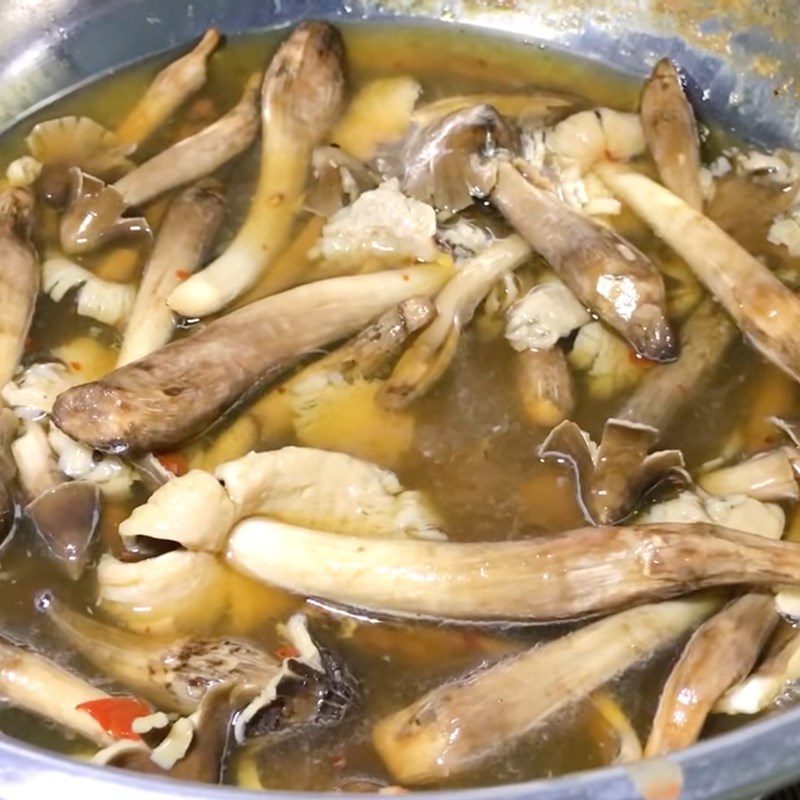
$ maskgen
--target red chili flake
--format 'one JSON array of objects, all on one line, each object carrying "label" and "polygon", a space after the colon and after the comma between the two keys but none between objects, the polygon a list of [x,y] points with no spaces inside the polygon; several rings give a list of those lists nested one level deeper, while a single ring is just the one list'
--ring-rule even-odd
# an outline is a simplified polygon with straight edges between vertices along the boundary
[{"label": "red chili flake", "polygon": [[411,279],[410,278],[408,274],[403,274],[402,277],[403,280],[407,282]]},{"label": "red chili flake", "polygon": [[156,457],[165,469],[179,477],[187,473],[189,468],[188,459],[184,454],[174,452],[156,453]]},{"label": "red chili flake", "polygon": [[34,338],[28,335],[25,342],[25,352],[32,352],[36,350],[38,346],[38,344]]},{"label": "red chili flake", "polygon": [[640,355],[630,348],[628,351],[628,358],[630,362],[644,369],[649,369],[655,366],[657,363]]},{"label": "red chili flake", "polygon": [[186,270],[176,270],[175,274],[177,278],[181,280],[185,280],[190,276],[190,272]]},{"label": "red chili flake", "polygon": [[113,738],[120,739],[139,740],[139,736],[132,730],[132,724],[134,720],[140,717],[149,715],[152,711],[149,705],[135,698],[129,697],[108,697],[82,703],[76,706],[76,710],[84,711],[94,718],[101,727]]},{"label": "red chili flake", "polygon": [[274,653],[275,657],[281,660],[292,658],[296,658],[300,656],[300,651],[296,647],[289,645],[283,646],[276,649]]},{"label": "red chili flake", "polygon": [[81,363],[76,361],[72,361],[68,363],[70,363],[70,367],[74,370],[77,371],[81,371],[82,367]]},{"label": "red chili flake", "polygon": [[344,754],[334,754],[329,757],[331,766],[337,770],[341,770],[345,768],[347,764],[347,760]]}]

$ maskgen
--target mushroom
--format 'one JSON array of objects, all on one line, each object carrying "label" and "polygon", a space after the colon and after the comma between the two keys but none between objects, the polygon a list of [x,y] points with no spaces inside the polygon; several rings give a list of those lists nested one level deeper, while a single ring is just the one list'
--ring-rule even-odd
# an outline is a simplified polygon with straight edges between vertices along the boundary
[{"label": "mushroom", "polygon": [[107,746],[115,740],[92,715],[81,709],[82,705],[105,699],[110,699],[110,695],[71,673],[42,656],[28,649],[5,640],[0,640],[0,697],[13,705],[58,724],[98,745]]},{"label": "mushroom", "polygon": [[724,356],[737,337],[736,327],[713,299],[707,298],[697,308],[680,330],[681,356],[676,362],[656,366],[645,375],[637,388],[627,399],[615,416],[621,419],[651,426],[664,433],[686,404],[699,395],[720,366]]},{"label": "mushroom", "polygon": [[794,447],[784,446],[757,455],[733,465],[717,468],[703,473],[697,478],[698,485],[707,492],[720,495],[742,494],[761,501],[800,500],[800,489],[797,482],[797,468],[798,452]]},{"label": "mushroom", "polygon": [[88,562],[90,551],[98,526],[100,510],[100,495],[97,485],[81,481],[68,481],[58,468],[44,429],[37,422],[25,422],[25,433],[11,444],[11,451],[19,472],[20,483],[29,500],[24,509],[26,515],[31,521],[49,556],[70,579],[77,580],[83,572]]},{"label": "mushroom", "polygon": [[564,421],[552,430],[539,449],[540,457],[567,461],[574,470],[582,509],[588,521],[600,525],[617,524],[630,515],[646,494],[665,482],[689,483],[690,479],[684,468],[683,455],[677,450],[666,450],[650,453],[658,438],[658,431],[652,427],[611,418],[606,422],[599,448],[574,422]]},{"label": "mushroom", "polygon": [[576,402],[572,378],[565,354],[559,347],[544,350],[528,349],[517,353],[514,362],[515,379],[518,395],[523,413],[532,424],[542,427],[551,427],[564,421],[573,412]]},{"label": "mushroom", "polygon": [[99,381],[78,386],[59,395],[53,407],[53,421],[70,436],[104,452],[141,452],[166,450],[204,430],[248,391],[278,374],[303,355],[358,330],[386,310],[405,299],[435,291],[450,274],[448,265],[427,265],[396,271],[331,279],[296,288],[253,303],[212,322],[193,335],[170,344],[140,360],[117,369]]},{"label": "mushroom", "polygon": [[164,124],[185,101],[205,84],[207,76],[207,61],[220,43],[220,33],[213,28],[206,31],[196,46],[189,52],[168,65],[157,74],[142,97],[127,114],[115,131],[117,140],[134,148],[139,146]]},{"label": "mushroom", "polygon": [[139,206],[171,189],[190,183],[211,173],[246,149],[257,135],[259,122],[255,104],[260,78],[254,74],[247,82],[242,98],[231,111],[203,130],[167,148],[114,183],[109,186],[74,167],[70,171],[71,192],[68,206],[61,219],[60,234],[62,249],[68,254],[85,253],[121,235],[151,233],[145,218],[131,218],[122,216],[128,208]]},{"label": "mushroom", "polygon": [[119,525],[119,532],[125,542],[144,537],[178,542],[189,549],[217,553],[223,551],[234,523],[253,515],[266,515],[291,524],[334,530],[348,535],[369,537],[439,539],[446,538],[440,518],[428,500],[421,492],[404,489],[395,475],[388,470],[345,454],[300,447],[286,447],[279,450],[254,453],[218,466],[213,475],[196,469],[166,483]]},{"label": "mushroom", "polygon": [[756,714],[768,708],[790,684],[800,678],[800,633],[793,626],[788,626],[774,635],[757,669],[738,683],[729,687],[714,705],[713,712],[735,715],[742,714]]},{"label": "mushroom", "polygon": [[305,199],[305,208],[318,216],[330,217],[344,206],[351,204],[363,193],[377,187],[378,177],[364,164],[339,147],[327,145],[314,149],[311,159],[314,182]]},{"label": "mushroom", "polygon": [[699,738],[703,726],[714,705],[724,692],[750,672],[779,618],[772,594],[748,593],[732,601],[697,630],[685,648],[678,663],[673,669],[662,691],[659,704],[645,750],[645,756],[661,756],[692,744]]},{"label": "mushroom", "polygon": [[710,219],[693,209],[678,197],[647,177],[621,165],[603,164],[596,167],[598,174],[619,197],[623,200],[671,247],[683,258],[734,320],[753,346],[764,356],[795,379],[800,381],[800,299],[764,266],[740,246]]},{"label": "mushroom", "polygon": [[498,278],[526,262],[531,256],[530,248],[519,236],[512,235],[491,245],[470,260],[463,262],[454,276],[436,297],[437,318],[416,339],[399,360],[387,382],[380,392],[380,401],[385,407],[395,409],[404,407],[423,395],[438,381],[451,364],[462,329],[470,322],[477,306],[491,289]]},{"label": "mushroom", "polygon": [[42,290],[55,302],[61,302],[68,293],[75,289],[76,310],[79,315],[92,318],[107,325],[118,327],[124,327],[128,321],[135,301],[136,293],[135,285],[105,280],[96,276],[90,271],[62,256],[55,255],[47,258],[43,264],[42,275]]},{"label": "mushroom", "polygon": [[165,302],[171,291],[199,267],[214,241],[224,215],[226,204],[221,185],[212,179],[204,179],[185,190],[172,202],[157,235],[153,249],[145,266],[141,282],[132,305],[119,354],[118,365],[122,366],[152,353],[171,339],[175,328],[174,317]]},{"label": "mushroom", "polygon": [[403,784],[427,784],[457,774],[503,752],[525,735],[545,723],[552,716],[587,697],[591,692],[671,643],[704,620],[714,608],[713,598],[698,596],[689,600],[640,606],[609,617],[433,689],[412,704],[379,721],[373,730],[373,744],[393,777]]},{"label": "mushroom", "polygon": [[174,289],[169,298],[169,306],[178,314],[188,317],[201,317],[219,311],[254,285],[263,271],[269,268],[286,244],[301,206],[312,151],[330,129],[341,108],[344,90],[344,46],[339,32],[326,22],[301,23],[282,44],[273,58],[264,78],[261,97],[262,138],[260,176],[246,219],[227,249],[207,267]]},{"label": "mushroom", "polygon": [[701,165],[697,127],[693,110],[684,93],[679,74],[670,60],[665,57],[656,64],[649,79],[645,83],[640,102],[640,114],[644,133],[648,148],[655,162],[661,181],[671,192],[680,197],[693,209],[702,213],[704,197],[700,179]]},{"label": "mushroom", "polygon": [[548,263],[583,304],[587,306],[629,343],[640,356],[658,362],[673,361],[677,356],[677,344],[666,317],[664,284],[659,272],[646,256],[610,229],[571,209],[552,193],[529,182],[511,163],[497,164],[497,179],[491,194],[491,201],[513,226]]},{"label": "mushroom", "polygon": [[776,541],[707,523],[642,525],[586,528],[529,540],[468,543],[373,539],[310,530],[255,516],[235,525],[228,542],[227,559],[231,567],[260,581],[327,602],[394,616],[416,616],[458,620],[514,620],[537,621],[579,618],[713,586],[744,584],[763,586],[800,583],[800,545]]},{"label": "mushroom", "polygon": [[33,226],[35,201],[30,191],[18,188],[0,192],[0,306],[3,310],[3,323],[0,332],[0,386],[5,386],[11,379],[21,358],[32,319],[37,294],[39,290],[39,268],[37,256],[31,241],[31,231]]},{"label": "mushroom", "polygon": [[209,553],[172,550],[144,560],[123,562],[107,554],[101,556],[97,568],[98,601],[107,614],[130,630],[157,635],[170,635],[200,632],[207,630],[218,622],[227,609],[229,601],[228,576],[223,566]]}]

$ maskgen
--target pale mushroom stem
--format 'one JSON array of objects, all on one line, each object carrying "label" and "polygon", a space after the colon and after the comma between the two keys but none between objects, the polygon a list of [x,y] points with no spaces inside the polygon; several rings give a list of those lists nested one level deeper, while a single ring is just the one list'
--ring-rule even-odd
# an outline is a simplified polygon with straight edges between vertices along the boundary
[{"label": "pale mushroom stem", "polygon": [[220,43],[220,32],[213,28],[206,31],[196,46],[188,53],[171,63],[157,74],[141,99],[137,102],[117,128],[115,132],[117,140],[121,143],[137,146],[147,139],[172,116],[175,111],[193,94],[199,90],[207,80],[207,61]]}]

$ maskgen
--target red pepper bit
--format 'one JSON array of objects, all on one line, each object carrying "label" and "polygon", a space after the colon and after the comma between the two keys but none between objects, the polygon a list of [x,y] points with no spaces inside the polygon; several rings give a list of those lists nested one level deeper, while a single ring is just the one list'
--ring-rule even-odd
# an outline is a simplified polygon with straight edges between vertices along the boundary
[{"label": "red pepper bit", "polygon": [[181,270],[176,270],[175,274],[178,279],[182,280],[186,280],[190,275],[190,271],[179,269]]},{"label": "red pepper bit", "polygon": [[189,468],[188,459],[182,453],[172,452],[156,453],[156,457],[163,467],[168,471],[179,477],[187,473]]},{"label": "red pepper bit", "polygon": [[291,658],[296,658],[300,656],[300,651],[296,648],[290,645],[282,646],[276,649],[274,653],[275,657],[280,660],[285,660]]},{"label": "red pepper bit", "polygon": [[649,369],[655,367],[657,363],[640,355],[630,348],[628,354],[629,361],[639,367],[645,369]]},{"label": "red pepper bit", "polygon": [[76,371],[81,371],[82,367],[81,363],[76,361],[70,361],[69,364],[72,369]]},{"label": "red pepper bit", "polygon": [[88,713],[111,737],[118,739],[139,740],[140,738],[132,729],[133,720],[148,715],[153,712],[149,705],[135,698],[129,697],[108,697],[82,703],[76,706],[76,709]]},{"label": "red pepper bit", "polygon": [[330,763],[333,768],[337,770],[341,770],[345,768],[347,764],[347,760],[345,755],[340,753],[341,754],[332,754],[330,757]]},{"label": "red pepper bit", "polygon": [[32,352],[36,350],[38,346],[38,344],[32,336],[27,336],[25,343],[24,348],[26,352]]}]

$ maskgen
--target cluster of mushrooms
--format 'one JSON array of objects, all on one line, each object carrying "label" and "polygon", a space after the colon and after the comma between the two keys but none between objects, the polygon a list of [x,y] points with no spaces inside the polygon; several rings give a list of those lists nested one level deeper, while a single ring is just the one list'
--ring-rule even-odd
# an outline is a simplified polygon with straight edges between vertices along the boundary
[{"label": "cluster of mushrooms", "polygon": [[[203,84],[219,35],[211,30],[193,51],[164,69],[113,133],[86,117],[37,124],[27,141],[31,152],[10,165],[0,203],[0,283],[4,316],[0,336],[0,502],[7,541],[24,515],[52,560],[77,581],[93,556],[100,508],[142,482],[151,494],[119,526],[120,551],[101,553],[96,572],[99,618],[87,616],[46,591],[37,600],[49,630],[131,696],[114,696],[19,642],[0,643],[0,696],[97,744],[96,762],[217,783],[230,748],[336,728],[359,706],[359,680],[297,613],[280,626],[284,658],[243,638],[207,636],[235,599],[230,570],[324,604],[385,618],[512,624],[596,619],[546,643],[489,658],[481,668],[432,690],[374,725],[373,745],[399,787],[436,783],[480,765],[656,652],[691,634],[665,685],[645,747],[617,707],[596,701],[619,735],[618,762],[667,753],[696,741],[710,713],[750,714],[765,710],[800,673],[800,634],[786,620],[800,615],[800,545],[784,540],[786,504],[800,500],[798,427],[775,418],[775,445],[692,476],[678,450],[656,450],[664,430],[705,390],[740,332],[765,359],[800,381],[800,299],[710,211],[715,180],[733,168],[777,189],[769,235],[772,246],[800,252],[800,212],[794,205],[800,161],[793,153],[739,154],[710,169],[701,162],[696,121],[674,66],[662,60],[643,89],[640,114],[580,108],[577,100],[550,93],[449,97],[424,104],[413,78],[382,78],[367,84],[346,105],[344,45],[335,27],[311,21],[292,30],[262,76],[252,75],[233,109],[140,164],[135,153]],[[341,391],[390,419],[383,445],[402,439],[402,412],[436,385],[454,359],[462,332],[478,312],[494,316],[516,354],[521,401],[531,422],[549,431],[538,455],[571,465],[586,527],[550,536],[491,542],[456,542],[425,492],[405,488],[387,465],[318,445],[252,450],[293,421],[297,396],[312,407],[325,392]],[[87,381],[63,357],[30,363],[24,347],[40,290],[56,302],[74,298],[77,313],[121,331],[117,362]],[[630,350],[649,364],[596,443],[572,421],[575,369],[612,381],[625,379]],[[210,260],[226,210],[225,185],[211,176],[260,138],[260,174],[246,216],[232,239]],[[74,259],[129,239],[153,240],[139,285],[102,278]],[[678,292],[668,293],[663,270],[608,223],[624,203],[682,260]],[[221,423],[220,440],[176,477],[153,455],[184,446]],[[51,220],[61,246],[38,253],[30,239],[37,212]],[[139,208],[173,190],[155,235]],[[520,275],[536,262],[535,280]]]}]

